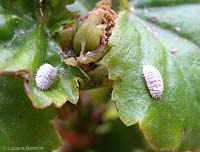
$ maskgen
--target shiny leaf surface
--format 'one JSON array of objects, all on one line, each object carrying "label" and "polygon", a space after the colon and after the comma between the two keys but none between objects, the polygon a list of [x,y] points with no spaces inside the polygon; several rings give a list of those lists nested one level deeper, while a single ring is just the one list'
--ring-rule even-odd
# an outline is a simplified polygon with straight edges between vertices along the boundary
[{"label": "shiny leaf surface", "polygon": [[[110,44],[112,46],[109,63],[110,67],[110,79],[115,81],[112,98],[116,103],[117,110],[122,121],[129,126],[138,123],[146,139],[155,149],[164,150],[177,150],[181,151],[200,148],[200,140],[199,127],[198,123],[200,119],[199,114],[199,93],[200,76],[199,67],[200,51],[199,47],[200,33],[199,29],[200,19],[199,13],[200,8],[198,3],[194,4],[187,4],[187,0],[183,4],[179,4],[184,1],[173,1],[173,5],[162,7],[157,7],[162,4],[167,6],[166,1],[159,1],[153,0],[151,1],[140,1],[134,6],[146,6],[143,8],[136,8],[135,12],[121,12],[118,18],[116,27],[111,37]],[[164,84],[164,91],[161,99],[157,100],[153,99],[150,94],[143,77],[142,68],[145,64],[150,64],[158,68],[162,76]]]},{"label": "shiny leaf surface", "polygon": [[[25,79],[25,89],[28,95],[32,101],[33,105],[38,108],[43,108],[48,106],[53,103],[58,107],[62,106],[68,100],[75,104],[78,102],[78,80],[80,80],[84,83],[85,82],[81,80],[88,80],[88,78],[82,71],[75,67],[66,66],[60,54],[60,49],[58,45],[52,40],[49,37],[41,25],[38,25],[34,12],[25,13],[29,8],[29,4],[24,1],[1,1],[1,7],[0,12],[1,22],[0,31],[3,31],[3,33],[0,37],[0,73],[5,74],[9,73],[17,75],[22,75]],[[39,90],[35,83],[35,75],[39,67],[44,63],[48,63],[52,65],[57,69],[58,73],[57,79],[55,83],[46,91]],[[33,1],[32,5],[36,5]],[[24,12],[20,12],[22,9]],[[18,12],[16,11],[21,10]]]},{"label": "shiny leaf surface", "polygon": [[1,95],[0,102],[0,125],[0,151],[38,151],[49,152],[56,149],[60,146],[60,139],[58,135],[50,121],[54,119],[56,115],[56,111],[55,107],[49,107],[44,110],[35,109],[32,105],[24,91],[23,84],[23,80],[18,78],[17,79],[12,76],[0,76],[0,97]]}]

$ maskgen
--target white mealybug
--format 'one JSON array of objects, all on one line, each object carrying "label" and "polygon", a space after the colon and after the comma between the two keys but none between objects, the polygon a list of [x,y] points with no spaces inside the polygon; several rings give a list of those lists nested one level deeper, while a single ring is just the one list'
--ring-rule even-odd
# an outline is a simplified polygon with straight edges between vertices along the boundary
[{"label": "white mealybug", "polygon": [[155,67],[151,65],[146,65],[144,66],[143,67],[143,73],[146,83],[151,95],[153,98],[158,99],[162,96],[163,92],[163,87],[164,89],[162,77],[158,69]]},{"label": "white mealybug", "polygon": [[46,63],[42,65],[41,65],[38,70],[36,74],[35,79],[37,87],[41,90],[47,90],[50,86],[51,85],[53,84],[53,81],[54,83],[57,77],[57,69],[51,65],[47,63]]}]

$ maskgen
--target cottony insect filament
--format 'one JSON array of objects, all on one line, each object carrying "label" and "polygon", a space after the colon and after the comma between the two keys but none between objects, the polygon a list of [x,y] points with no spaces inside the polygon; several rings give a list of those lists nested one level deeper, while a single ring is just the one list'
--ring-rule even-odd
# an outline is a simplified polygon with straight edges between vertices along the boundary
[{"label": "cottony insect filament", "polygon": [[144,66],[143,67],[143,73],[146,83],[151,95],[153,98],[157,99],[161,98],[161,97],[163,93],[163,87],[164,89],[162,77],[158,69],[151,65],[146,65]]},{"label": "cottony insect filament", "polygon": [[47,90],[55,81],[57,77],[57,69],[51,65],[47,63],[46,63],[42,65],[41,65],[38,70],[36,74],[35,79],[37,87],[41,90]]}]

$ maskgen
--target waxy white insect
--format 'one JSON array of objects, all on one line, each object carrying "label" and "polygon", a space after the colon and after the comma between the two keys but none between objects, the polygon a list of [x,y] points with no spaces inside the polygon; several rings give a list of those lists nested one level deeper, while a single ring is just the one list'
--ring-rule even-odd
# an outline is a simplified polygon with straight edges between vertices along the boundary
[{"label": "waxy white insect", "polygon": [[155,67],[151,65],[147,65],[143,66],[143,74],[148,88],[152,97],[156,99],[162,98],[161,97],[163,93],[163,89],[164,89],[162,77],[158,69]]},{"label": "waxy white insect", "polygon": [[36,74],[35,79],[37,87],[41,90],[47,90],[55,81],[57,77],[57,69],[51,65],[47,63],[46,63],[42,65],[41,65],[38,70]]}]

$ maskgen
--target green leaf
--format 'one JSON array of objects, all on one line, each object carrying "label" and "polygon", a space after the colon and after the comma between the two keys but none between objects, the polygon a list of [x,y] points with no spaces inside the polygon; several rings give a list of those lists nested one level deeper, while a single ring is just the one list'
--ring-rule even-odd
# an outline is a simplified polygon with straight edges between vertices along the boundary
[{"label": "green leaf", "polygon": [[[27,94],[32,101],[33,105],[38,108],[43,108],[48,106],[53,103],[58,107],[62,106],[67,100],[75,104],[78,102],[79,93],[78,86],[78,80],[82,81],[82,85],[90,79],[78,68],[65,65],[64,61],[60,55],[61,50],[57,44],[52,40],[48,36],[41,25],[37,25],[37,22],[32,12],[24,14],[25,10],[30,6],[24,5],[25,1],[1,1],[0,10],[0,16],[2,21],[0,27],[0,31],[9,31],[4,34],[0,36],[0,73],[3,74],[9,74],[7,73],[24,76],[25,80],[25,89]],[[37,71],[40,65],[45,63],[49,63],[58,69],[58,77],[55,83],[46,91],[42,91],[37,88],[35,82],[34,78]],[[20,13],[16,13],[19,9],[21,11],[25,6],[24,12]],[[10,6],[8,10],[8,6]]]},{"label": "green leaf", "polygon": [[0,130],[0,151],[7,151],[11,150],[12,151],[36,151],[49,152],[56,149],[60,146],[60,139],[57,133],[52,125],[50,121],[56,116],[56,108],[52,107],[47,108],[43,110],[33,108],[23,89],[23,83],[22,79],[15,79],[11,76],[0,76],[0,97],[1,95],[0,102],[0,121],[1,125]]},{"label": "green leaf", "polygon": [[[109,71],[110,79],[115,81],[112,96],[112,100],[116,101],[116,107],[121,120],[128,126],[138,123],[145,137],[155,150],[175,150],[179,151],[192,150],[200,148],[200,135],[199,131],[200,109],[199,101],[200,97],[199,84],[200,86],[200,61],[199,63],[200,55],[200,32],[199,28],[200,22],[199,9],[198,5],[192,4],[186,4],[185,0],[183,5],[179,5],[164,7],[159,7],[161,1],[151,0],[153,1],[139,1],[140,6],[147,6],[143,9],[139,8],[136,13],[120,12],[117,23],[110,40],[111,49],[109,63],[110,69]],[[161,99],[157,100],[153,99],[150,94],[143,77],[142,68],[145,64],[150,64],[158,68],[162,76],[164,84],[164,91]],[[154,8],[150,8],[153,4],[158,6]],[[181,1],[175,0],[175,5]]]},{"label": "green leaf", "polygon": [[[82,2],[82,5],[86,7],[88,10],[92,10],[95,6],[96,3],[100,1],[101,0],[78,0],[81,4]],[[119,10],[120,8],[120,0],[111,0],[112,2],[112,8],[115,10]],[[126,0],[122,0],[122,2],[126,2]]]},{"label": "green leaf", "polygon": [[67,5],[67,9],[71,12],[79,12],[80,14],[78,15],[81,15],[83,17],[87,15],[88,11],[88,9],[79,1],[75,1],[73,4],[69,5]]},{"label": "green leaf", "polygon": [[198,0],[136,0],[135,4],[137,7],[141,7],[156,6],[163,6],[170,5],[183,4],[196,3],[200,1]]},{"label": "green leaf", "polygon": [[56,28],[58,28],[58,29],[63,25],[68,25],[72,24],[76,22],[78,17],[77,18],[77,14],[75,11],[74,13],[69,11],[66,6],[67,5],[74,3],[75,0],[47,0],[45,1],[40,3],[43,13],[41,15],[44,19],[45,22],[50,29],[51,31],[52,29],[54,33]]}]

